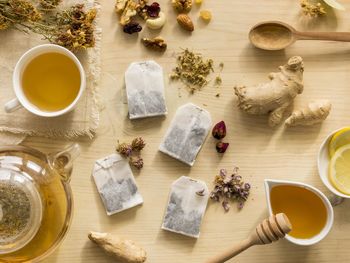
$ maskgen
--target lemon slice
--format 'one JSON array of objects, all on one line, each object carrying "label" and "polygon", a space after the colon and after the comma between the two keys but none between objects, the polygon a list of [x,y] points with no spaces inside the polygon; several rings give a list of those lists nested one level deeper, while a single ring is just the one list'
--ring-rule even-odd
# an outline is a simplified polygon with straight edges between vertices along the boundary
[{"label": "lemon slice", "polygon": [[336,9],[344,11],[345,9],[345,7],[335,0],[324,0],[325,3],[330,6]]},{"label": "lemon slice", "polygon": [[329,155],[331,157],[333,156],[336,150],[343,146],[347,144],[350,144],[350,127],[346,127],[335,133],[332,137],[328,145]]},{"label": "lemon slice", "polygon": [[350,143],[339,148],[331,159],[329,169],[329,178],[334,187],[344,194],[350,195]]}]

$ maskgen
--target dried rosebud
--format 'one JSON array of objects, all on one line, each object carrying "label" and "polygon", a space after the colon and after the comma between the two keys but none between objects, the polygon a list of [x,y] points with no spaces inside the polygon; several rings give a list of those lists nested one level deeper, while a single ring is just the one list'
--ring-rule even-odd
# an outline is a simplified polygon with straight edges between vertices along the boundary
[{"label": "dried rosebud", "polygon": [[139,25],[139,23],[131,21],[131,22],[127,23],[129,24],[124,25],[123,30],[123,32],[130,34],[136,33],[141,31],[143,26]]},{"label": "dried rosebud", "polygon": [[131,158],[130,156],[129,163],[138,169],[144,168],[143,167],[144,163],[142,158],[138,156],[132,156]]},{"label": "dried rosebud", "polygon": [[225,153],[229,145],[229,143],[219,142],[216,144],[216,149],[218,153]]},{"label": "dried rosebud", "polygon": [[212,131],[212,133],[213,137],[219,140],[223,139],[226,135],[226,126],[224,121],[220,121],[222,122],[217,123],[214,127]]},{"label": "dried rosebud", "polygon": [[138,137],[134,139],[131,144],[132,150],[137,151],[141,151],[145,146],[146,145],[145,142],[142,137]]},{"label": "dried rosebud", "polygon": [[152,5],[147,6],[147,13],[149,16],[150,17],[155,18],[159,16],[159,13],[161,9],[160,10],[160,6],[159,3],[155,2],[151,4]]},{"label": "dried rosebud", "polygon": [[130,145],[126,143],[121,143],[120,145],[119,143],[116,149],[117,152],[126,157],[129,157],[131,155],[132,151],[131,145]]}]

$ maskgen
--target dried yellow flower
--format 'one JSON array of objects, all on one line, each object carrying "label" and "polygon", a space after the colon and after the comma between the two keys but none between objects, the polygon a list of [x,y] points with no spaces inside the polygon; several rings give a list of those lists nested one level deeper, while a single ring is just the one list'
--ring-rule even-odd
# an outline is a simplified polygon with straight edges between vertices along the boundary
[{"label": "dried yellow flower", "polygon": [[199,5],[202,4],[203,0],[195,0],[195,3]]},{"label": "dried yellow flower", "polygon": [[315,4],[311,3],[310,0],[300,0],[300,4],[303,12],[305,15],[310,15],[308,16],[315,17],[325,15],[326,13],[325,9],[320,2],[319,2]]},{"label": "dried yellow flower", "polygon": [[170,77],[171,80],[179,80],[188,88],[191,93],[193,93],[197,90],[199,90],[203,87],[208,84],[207,76],[213,71],[213,59],[204,59],[201,54],[195,53],[186,49],[178,55],[177,61],[177,65]]},{"label": "dried yellow flower", "polygon": [[203,10],[201,11],[200,12],[200,16],[205,22],[209,22],[212,18],[212,15],[210,11],[208,10]]}]

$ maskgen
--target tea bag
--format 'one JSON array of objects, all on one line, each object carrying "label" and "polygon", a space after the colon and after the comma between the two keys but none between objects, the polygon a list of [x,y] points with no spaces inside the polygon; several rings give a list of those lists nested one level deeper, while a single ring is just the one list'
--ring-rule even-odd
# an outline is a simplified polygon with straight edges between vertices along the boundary
[{"label": "tea bag", "polygon": [[191,166],[194,164],[197,155],[204,142],[207,135],[212,124],[209,112],[191,103],[188,103],[178,108],[162,143],[159,148],[160,151]]},{"label": "tea bag", "polygon": [[128,103],[129,114],[129,118],[133,119],[165,115],[167,114],[167,109],[165,104],[164,89],[163,71],[160,65],[153,61],[146,61],[144,62],[135,62],[131,64],[125,73],[125,80]]},{"label": "tea bag", "polygon": [[113,154],[111,155],[96,161],[93,170],[93,177],[97,188],[106,210],[107,215],[111,215],[133,207],[143,203],[142,197],[138,191],[135,180],[128,162],[125,158],[118,154]]},{"label": "tea bag", "polygon": [[162,226],[162,229],[192,237],[198,238],[200,233],[200,225],[205,212],[208,200],[209,194],[208,188],[204,182],[192,179],[186,176],[182,176],[174,182],[173,182],[167,207]]}]

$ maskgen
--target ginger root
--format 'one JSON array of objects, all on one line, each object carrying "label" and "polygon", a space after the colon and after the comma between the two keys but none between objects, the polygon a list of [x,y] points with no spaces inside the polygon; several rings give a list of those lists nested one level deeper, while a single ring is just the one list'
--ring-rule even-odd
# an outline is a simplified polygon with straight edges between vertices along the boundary
[{"label": "ginger root", "polygon": [[290,117],[285,121],[286,126],[290,127],[291,126],[297,126],[299,125],[304,126],[308,126],[316,124],[321,122],[325,120],[328,116],[330,112],[331,108],[331,103],[327,100],[318,100],[313,102],[309,103],[307,107],[294,111]]},{"label": "ginger root", "polygon": [[304,69],[303,64],[303,59],[296,55],[288,60],[287,64],[279,67],[280,72],[273,72],[269,74],[269,82],[250,87],[241,86],[239,87],[235,87],[235,93],[238,98],[238,107],[249,114],[256,115],[260,115],[269,114],[269,118],[268,122],[271,127],[274,127],[282,122],[283,115],[286,110],[292,103],[295,97],[303,92],[303,73]]},{"label": "ginger root", "polygon": [[108,254],[112,256],[121,262],[132,263],[142,263],[146,261],[147,257],[146,251],[142,248],[138,246],[131,240],[126,240],[115,235],[108,233],[91,232],[88,235],[89,239],[95,243],[99,246]]}]

